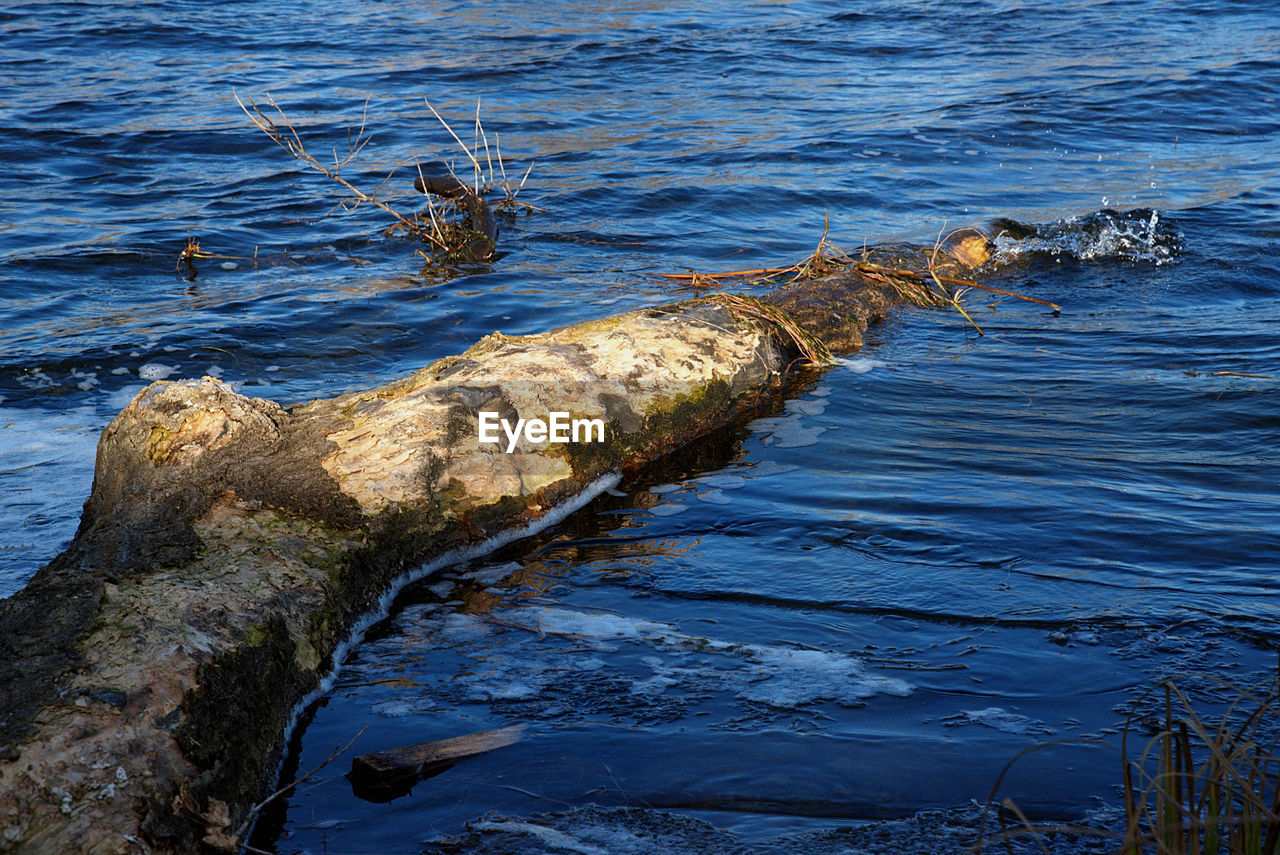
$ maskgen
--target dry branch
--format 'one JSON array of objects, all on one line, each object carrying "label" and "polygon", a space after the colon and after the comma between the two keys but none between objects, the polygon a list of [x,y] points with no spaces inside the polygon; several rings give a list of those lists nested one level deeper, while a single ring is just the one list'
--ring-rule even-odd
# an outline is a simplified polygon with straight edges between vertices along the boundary
[{"label": "dry branch", "polygon": [[[366,192],[342,176],[342,170],[362,152],[371,139],[367,132],[367,101],[358,129],[349,130],[345,154],[333,148],[331,165],[322,161],[310,153],[290,118],[269,94],[265,96],[265,109],[252,100],[244,101],[233,89],[233,95],[242,110],[259,129],[292,157],[335,182],[349,195],[338,202],[328,213],[340,209],[351,211],[364,202],[376,206],[395,220],[388,233],[402,230],[432,246],[432,254],[421,253],[430,261],[484,260],[492,256],[496,237],[482,194],[497,183],[505,194],[499,205],[509,209],[517,205],[533,208],[514,201],[532,168],[532,163],[517,187],[507,179],[500,149],[497,154],[498,167],[503,179],[495,183],[493,156],[479,117],[480,104],[477,100],[475,122],[475,142],[470,149],[428,101],[427,106],[466,155],[472,165],[473,175],[471,182],[463,182],[447,167],[451,180],[467,190],[469,195],[455,194],[441,203],[428,192],[426,207],[419,213],[407,216],[397,211],[377,196],[394,174],[394,170],[371,192]],[[487,177],[478,157],[482,146],[488,168]],[[421,168],[417,167],[420,186],[426,183]]]},{"label": "dry branch", "polygon": [[233,89],[233,96],[242,110],[259,129],[294,158],[324,175],[348,191],[358,204],[364,202],[374,205],[390,215],[413,234],[431,241],[431,236],[420,229],[411,221],[380,200],[356,187],[340,175],[341,169],[355,158],[370,140],[364,133],[364,119],[355,139],[349,141],[349,151],[340,159],[335,148],[333,169],[329,168],[308,152],[293,124],[283,110],[269,94],[264,99],[276,115],[275,119],[269,116],[251,99],[247,105]]},{"label": "dry branch", "polygon": [[[824,229],[814,252],[796,263],[786,266],[707,273],[692,271],[685,273],[654,273],[654,277],[687,283],[696,290],[703,283],[738,279],[759,282],[776,282],[787,276],[786,283],[819,278],[840,271],[853,272],[865,279],[890,287],[904,300],[923,307],[950,307],[955,309],[982,335],[982,330],[959,302],[967,289],[974,288],[1043,305],[1058,311],[1062,308],[1055,303],[976,282],[972,279],[947,275],[942,271],[953,268],[957,262],[964,271],[978,269],[989,260],[991,244],[983,233],[973,228],[957,229],[945,235],[940,231],[931,251],[914,255],[920,269],[912,269],[893,257],[893,249],[864,247],[860,258],[856,259],[838,248],[828,238],[829,222],[824,214]],[[939,260],[942,253],[946,253],[947,261]],[[890,258],[896,263],[882,263]]]}]

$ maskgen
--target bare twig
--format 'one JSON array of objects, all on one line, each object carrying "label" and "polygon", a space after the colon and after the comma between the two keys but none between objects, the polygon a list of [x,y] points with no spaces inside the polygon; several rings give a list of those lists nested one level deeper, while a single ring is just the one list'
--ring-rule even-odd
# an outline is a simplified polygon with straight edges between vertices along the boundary
[{"label": "bare twig", "polygon": [[424,99],[424,101],[434,116],[436,117],[466,154],[473,165],[476,177],[475,188],[477,195],[481,195],[481,190],[479,181],[482,171],[474,152],[465,145],[453,130],[446,120],[438,113],[428,100]]},{"label": "bare twig", "polygon": [[262,810],[277,799],[290,793],[303,783],[307,782],[349,749],[363,734],[368,729],[367,725],[359,730],[349,741],[342,745],[334,748],[326,759],[314,768],[285,786],[277,790],[249,809],[236,837],[243,838]]},{"label": "bare twig", "polygon": [[[928,271],[939,291],[948,297],[950,303],[974,328],[981,337],[985,335],[982,329],[970,316],[960,303],[959,298],[963,295],[963,291],[948,292],[940,280],[936,271],[936,260],[944,239],[942,230],[940,230],[928,263]],[[947,239],[957,232],[953,231],[947,235]]]},{"label": "bare twig", "polygon": [[349,749],[368,729],[367,725],[359,730],[349,741],[342,745],[334,748],[326,759],[314,768],[287,785],[279,789],[257,804],[250,809],[250,814],[255,815],[276,799],[287,794],[312,778]]},{"label": "bare twig", "polygon": [[784,268],[770,268],[734,271],[707,274],[695,272],[673,274],[667,273],[650,274],[654,277],[668,279],[690,281],[705,279],[726,279],[779,274],[792,272],[796,270],[799,265],[794,265]]},{"label": "bare twig", "polygon": [[[477,98],[475,117],[475,132],[479,140],[475,145],[475,149],[478,153],[479,143],[483,143],[488,167],[489,182],[493,181],[493,168],[492,159],[487,138],[480,120],[480,110],[481,100]],[[477,178],[476,192],[479,193],[479,174]]]},{"label": "bare twig", "polygon": [[265,96],[265,101],[274,112],[274,117],[267,115],[252,99],[246,103],[233,89],[233,96],[242,110],[259,129],[293,157],[337,183],[350,193],[355,201],[339,203],[345,210],[350,210],[365,202],[374,205],[387,213],[411,233],[419,236],[445,249],[434,236],[421,229],[413,222],[380,200],[356,187],[340,175],[341,169],[359,153],[369,141],[364,134],[364,118],[355,140],[350,143],[347,156],[339,158],[335,150],[335,164],[333,168],[327,167],[309,153],[288,116],[269,94]]},{"label": "bare twig", "polygon": [[[434,194],[428,190],[425,209],[414,215],[401,214],[378,197],[399,168],[413,163],[418,172],[420,190],[440,186],[438,181],[428,181],[415,161],[401,161],[370,193],[357,187],[342,174],[345,167],[363,151],[372,138],[367,134],[368,100],[364,105],[359,126],[347,130],[347,150],[332,149],[332,162],[322,162],[309,152],[295,126],[277,102],[267,93],[263,106],[242,98],[232,90],[237,103],[254,124],[291,156],[338,184],[349,195],[339,200],[323,217],[329,216],[338,210],[351,211],[366,203],[376,206],[395,219],[387,234],[401,229],[430,245],[431,253],[420,252],[428,261],[481,260],[491,257],[496,232],[482,196],[494,182],[494,155],[480,119],[481,102],[477,101],[474,123],[475,140],[469,149],[429,101],[427,106],[466,155],[473,168],[472,180],[462,182],[447,163],[446,168],[457,187],[467,189],[465,197],[452,193]],[[530,210],[537,209],[514,200],[532,168],[532,163],[518,186],[513,188],[506,178],[505,166],[497,149],[498,169],[504,174],[502,206],[520,205]],[[201,257],[196,249],[179,259],[193,270],[192,259]],[[487,169],[483,168],[479,159],[482,147]]]}]

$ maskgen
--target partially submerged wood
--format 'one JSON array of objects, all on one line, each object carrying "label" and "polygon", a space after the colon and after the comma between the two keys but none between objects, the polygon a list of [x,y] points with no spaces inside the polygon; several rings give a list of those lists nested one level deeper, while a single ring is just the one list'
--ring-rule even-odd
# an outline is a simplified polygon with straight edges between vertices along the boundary
[{"label": "partially submerged wood", "polygon": [[[155,383],[142,390],[105,430],[99,444],[94,484],[75,540],[20,592],[0,605],[0,850],[103,853],[233,851],[279,763],[285,728],[295,707],[330,669],[335,648],[401,573],[426,559],[532,522],[612,473],[627,473],[748,411],[780,384],[797,359],[794,343],[766,314],[737,311],[730,300],[697,299],[520,337],[491,334],[469,349],[383,387],[289,408],[245,396],[214,378]],[[893,282],[850,269],[819,280],[796,282],[762,298],[836,354],[858,348],[864,328],[905,297]],[[511,453],[478,440],[480,410],[513,420],[563,412],[607,424],[605,442],[556,445],[521,439]],[[925,257],[886,255],[883,264],[918,267]],[[943,273],[965,272],[949,260]]]},{"label": "partially submerged wood", "polygon": [[504,727],[369,753],[353,758],[350,777],[357,795],[372,801],[383,801],[407,791],[419,778],[463,759],[485,753],[514,744],[522,739],[526,728],[522,723]]},{"label": "partially submerged wood", "polygon": [[451,232],[451,237],[445,242],[450,248],[447,254],[449,259],[460,261],[482,261],[490,259],[495,252],[499,230],[495,219],[482,195],[452,175],[419,175],[414,181],[414,188],[421,193],[434,195],[453,200],[463,211],[464,216],[458,221],[436,224],[437,232],[447,227]]}]

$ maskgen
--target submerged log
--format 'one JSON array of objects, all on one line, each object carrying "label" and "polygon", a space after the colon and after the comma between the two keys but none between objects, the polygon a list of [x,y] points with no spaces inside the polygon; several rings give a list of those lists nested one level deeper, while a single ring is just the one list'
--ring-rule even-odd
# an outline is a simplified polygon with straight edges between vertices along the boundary
[{"label": "submerged log", "polygon": [[448,255],[456,261],[483,261],[491,259],[496,249],[498,234],[498,226],[486,202],[479,193],[451,175],[419,175],[414,182],[414,187],[419,193],[430,194],[454,200],[466,214],[458,230],[459,243]]},{"label": "submerged log", "polygon": [[[796,358],[796,339],[776,320],[711,297],[648,309],[523,337],[496,334],[384,387],[289,408],[239,394],[216,378],[153,383],[109,424],[99,442],[93,488],[73,543],[0,608],[0,850],[96,853],[233,851],[252,820],[250,808],[271,783],[293,712],[331,669],[336,648],[407,567],[542,519],[551,509],[599,488],[605,475],[624,474],[742,414],[782,382]],[[763,297],[836,353],[858,348],[863,330],[905,296],[895,279],[850,268],[825,278],[795,283]],[[482,442],[481,412],[507,421],[564,418],[604,426],[603,441],[549,442],[527,429],[513,441]],[[886,257],[880,270],[935,261]],[[962,264],[950,260],[933,271],[963,272]]]},{"label": "submerged log", "polygon": [[514,744],[524,736],[525,724],[515,724],[504,727],[364,754],[354,758],[349,776],[355,793],[366,800],[382,802],[403,794],[422,776],[433,774],[463,759],[485,753]]}]

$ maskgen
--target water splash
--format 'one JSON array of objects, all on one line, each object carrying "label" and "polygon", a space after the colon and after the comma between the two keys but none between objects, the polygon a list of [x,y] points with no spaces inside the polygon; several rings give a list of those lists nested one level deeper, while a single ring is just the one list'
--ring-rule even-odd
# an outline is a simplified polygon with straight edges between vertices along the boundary
[{"label": "water splash", "polygon": [[1182,234],[1173,222],[1162,217],[1157,210],[1144,208],[1123,212],[1107,209],[1083,215],[1064,218],[1042,226],[1029,227],[1029,234],[1019,235],[1019,229],[1011,229],[996,237],[997,261],[1005,263],[1036,254],[1047,254],[1056,258],[1064,256],[1082,261],[1123,260],[1146,262],[1162,265],[1173,261],[1180,253],[1182,246]]}]

